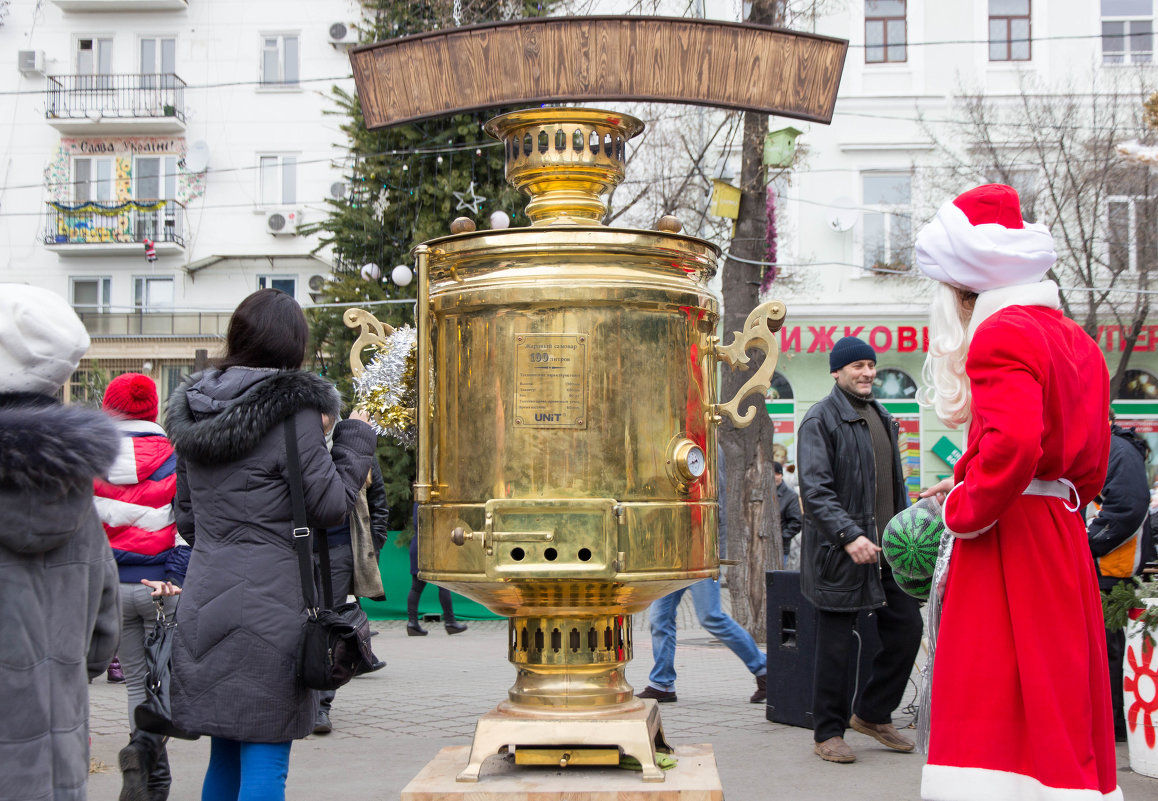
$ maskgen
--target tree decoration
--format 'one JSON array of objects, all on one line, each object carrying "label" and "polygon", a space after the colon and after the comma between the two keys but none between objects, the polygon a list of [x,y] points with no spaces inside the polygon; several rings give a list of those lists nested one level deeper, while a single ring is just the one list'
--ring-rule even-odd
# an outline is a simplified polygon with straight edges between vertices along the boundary
[{"label": "tree decoration", "polygon": [[389,436],[405,447],[412,447],[416,440],[415,409],[417,400],[416,389],[417,358],[415,328],[404,324],[387,336],[383,345],[365,367],[361,375],[353,380],[358,408],[364,409],[370,416],[370,424],[379,435]]},{"label": "tree decoration", "polygon": [[475,190],[475,182],[472,180],[466,192],[452,192],[455,198],[459,201],[456,210],[469,209],[473,214],[478,214],[480,206],[487,198],[477,194]]},{"label": "tree decoration", "polygon": [[766,239],[766,252],[765,261],[760,288],[761,293],[768,292],[777,274],[776,262],[778,257],[776,215],[776,193],[774,187],[768,186],[766,194],[766,208],[767,216]]}]

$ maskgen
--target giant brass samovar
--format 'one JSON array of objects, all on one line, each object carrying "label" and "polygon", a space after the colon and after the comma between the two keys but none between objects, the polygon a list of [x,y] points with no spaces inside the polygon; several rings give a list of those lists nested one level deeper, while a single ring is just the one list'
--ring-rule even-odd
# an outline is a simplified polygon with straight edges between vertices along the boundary
[{"label": "giant brass samovar", "polygon": [[[518,762],[618,763],[620,750],[639,759],[645,780],[662,781],[654,750],[666,748],[655,702],[636,699],[623,673],[632,653],[631,615],[672,591],[718,574],[716,426],[726,414],[737,426],[750,422],[757,406],[739,416],[738,401],[769,386],[776,362],[775,334],[785,314],[779,302],[757,307],[731,347],[718,346],[719,302],[707,288],[720,252],[708,241],[679,234],[679,223],[666,217],[657,231],[605,227],[603,194],[622,180],[627,141],[643,129],[642,122],[625,114],[576,107],[517,111],[491,120],[485,129],[505,145],[507,179],[529,194],[530,228],[469,231],[429,241],[415,249],[419,275],[418,340],[420,382],[418,408],[418,576],[471,598],[509,618],[508,654],[518,673],[508,699],[479,721],[468,766],[458,779],[476,781],[484,758],[513,744]],[[751,347],[766,351],[766,359],[738,397],[721,406],[716,399],[717,362],[742,365]]]}]

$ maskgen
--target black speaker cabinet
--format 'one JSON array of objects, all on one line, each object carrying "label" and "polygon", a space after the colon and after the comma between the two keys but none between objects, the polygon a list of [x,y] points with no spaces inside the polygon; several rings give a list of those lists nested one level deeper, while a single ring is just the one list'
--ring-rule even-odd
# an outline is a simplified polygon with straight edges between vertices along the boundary
[{"label": "black speaker cabinet", "polygon": [[[766,575],[767,631],[767,687],[766,720],[813,729],[812,702],[816,646],[816,610],[800,592],[800,573],[796,571],[767,571]],[[867,683],[873,658],[881,646],[871,611],[858,614],[856,628],[861,647],[853,651],[849,664],[850,700]]]}]

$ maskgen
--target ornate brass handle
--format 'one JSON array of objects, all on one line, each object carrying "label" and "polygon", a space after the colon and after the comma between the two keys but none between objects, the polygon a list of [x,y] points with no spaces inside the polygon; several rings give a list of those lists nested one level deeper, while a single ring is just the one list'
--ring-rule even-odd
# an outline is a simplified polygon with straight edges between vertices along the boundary
[{"label": "ornate brass handle", "polygon": [[346,326],[352,328],[360,328],[359,335],[350,351],[350,364],[353,375],[357,377],[361,375],[364,369],[362,361],[362,353],[365,348],[373,345],[384,346],[386,337],[395,332],[394,328],[387,324],[381,322],[371,313],[365,310],[356,308],[350,308],[343,314],[343,319]]},{"label": "ornate brass handle", "polygon": [[750,395],[758,392],[764,395],[770,387],[777,363],[779,349],[775,334],[782,326],[786,313],[785,305],[779,301],[771,301],[755,307],[747,317],[742,332],[734,332],[734,340],[729,346],[716,345],[716,356],[733,368],[740,367],[745,370],[750,360],[746,352],[749,347],[757,347],[765,353],[765,358],[756,373],[745,383],[731,400],[726,403],[714,405],[713,411],[716,416],[727,415],[735,427],[742,428],[750,424],[755,418],[757,407],[751,407],[742,416],[738,410],[739,404]]}]

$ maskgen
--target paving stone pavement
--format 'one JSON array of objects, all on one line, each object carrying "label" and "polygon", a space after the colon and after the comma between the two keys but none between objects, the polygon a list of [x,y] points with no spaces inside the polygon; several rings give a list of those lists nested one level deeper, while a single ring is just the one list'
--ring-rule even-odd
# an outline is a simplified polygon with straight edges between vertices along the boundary
[{"label": "paving stone pavement", "polygon": [[[403,622],[375,621],[374,650],[389,663],[384,670],[357,679],[338,691],[332,714],[334,733],[294,742],[286,797],[292,801],[321,797],[396,800],[403,788],[443,746],[470,744],[477,718],[505,698],[515,672],[506,659],[506,621],[475,621],[466,633],[450,637],[433,621],[428,637],[407,637]],[[764,799],[843,799],[855,796],[858,801],[893,801],[918,798],[922,755],[891,752],[851,730],[846,737],[859,759],[853,766],[824,763],[812,754],[811,731],[766,721],[764,706],[747,703],[756,683],[740,661],[699,627],[687,595],[676,617],[679,639],[676,657],[678,702],[660,705],[667,740],[676,743],[712,743],[727,801],[760,801]],[[121,783],[115,757],[128,738],[124,685],[109,685],[102,676],[90,686],[92,753],[99,767],[89,780],[89,798],[93,801],[116,801]],[[174,779],[171,801],[197,801],[208,756],[208,741],[204,738],[195,742],[172,742],[169,747]],[[634,658],[627,668],[628,681],[639,690],[646,685],[652,656],[645,612],[633,620]],[[1144,778],[1124,768],[1119,776],[1127,800],[1158,796],[1158,780]],[[1129,765],[1123,745],[1119,749],[1119,766]],[[902,727],[910,718],[899,712],[895,721]],[[902,706],[909,703],[916,690],[913,684]]]}]

